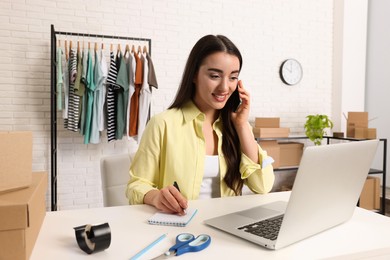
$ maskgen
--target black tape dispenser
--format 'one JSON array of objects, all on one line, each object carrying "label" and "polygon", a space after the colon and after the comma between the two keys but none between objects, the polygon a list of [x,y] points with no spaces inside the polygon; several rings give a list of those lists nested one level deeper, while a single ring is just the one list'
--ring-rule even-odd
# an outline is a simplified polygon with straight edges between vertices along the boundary
[{"label": "black tape dispenser", "polygon": [[88,224],[82,226],[74,227],[77,242],[80,248],[85,252],[89,254],[107,249],[110,245],[111,241],[111,233],[110,228],[108,223],[103,223],[105,224],[93,225]]}]

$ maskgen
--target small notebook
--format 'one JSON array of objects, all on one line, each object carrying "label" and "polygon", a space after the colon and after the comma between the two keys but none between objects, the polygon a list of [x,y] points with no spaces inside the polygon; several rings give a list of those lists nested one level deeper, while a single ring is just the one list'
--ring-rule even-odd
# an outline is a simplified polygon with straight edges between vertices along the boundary
[{"label": "small notebook", "polygon": [[158,212],[148,219],[148,224],[159,225],[178,226],[183,227],[187,225],[190,222],[197,212],[197,209],[193,209],[189,208],[185,211],[187,211],[186,215],[180,216],[181,215],[162,213],[163,212]]}]

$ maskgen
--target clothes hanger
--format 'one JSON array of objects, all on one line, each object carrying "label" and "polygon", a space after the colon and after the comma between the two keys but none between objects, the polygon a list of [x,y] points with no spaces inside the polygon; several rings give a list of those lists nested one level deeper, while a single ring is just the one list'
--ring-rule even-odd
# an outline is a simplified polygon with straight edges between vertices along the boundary
[{"label": "clothes hanger", "polygon": [[65,56],[67,61],[69,59],[69,55],[68,48],[67,40],[65,37]]},{"label": "clothes hanger", "polygon": [[95,44],[94,49],[96,53],[98,50],[98,43],[96,41]]},{"label": "clothes hanger", "polygon": [[121,45],[119,41],[119,36],[117,36],[117,43],[118,41],[117,47],[117,51],[116,55],[118,55],[121,51]]},{"label": "clothes hanger", "polygon": [[135,45],[133,43],[131,51],[133,53],[135,53]]},{"label": "clothes hanger", "polygon": [[146,54],[147,52],[147,48],[145,44],[143,48],[143,53]]},{"label": "clothes hanger", "polygon": [[88,50],[91,50],[91,41],[90,34],[86,35],[88,36]]}]

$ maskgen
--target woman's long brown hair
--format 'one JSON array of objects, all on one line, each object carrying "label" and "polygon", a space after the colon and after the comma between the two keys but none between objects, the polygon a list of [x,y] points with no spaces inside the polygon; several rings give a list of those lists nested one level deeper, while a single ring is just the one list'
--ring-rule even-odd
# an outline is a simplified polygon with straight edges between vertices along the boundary
[{"label": "woman's long brown hair", "polygon": [[[235,56],[239,59],[240,65],[239,71],[241,70],[242,64],[242,57],[238,49],[227,37],[220,35],[206,35],[199,40],[194,46],[190,53],[183,73],[181,82],[177,93],[175,99],[169,109],[174,108],[180,108],[195,96],[195,87],[193,80],[199,70],[200,66],[206,57],[217,52],[225,52]],[[232,123],[231,117],[231,113],[234,112],[239,101],[238,93],[235,91],[226,104],[220,111],[223,127],[222,132],[223,136],[222,145],[222,150],[227,166],[227,171],[224,180],[228,187],[234,191],[236,195],[241,195],[242,193],[243,182],[239,169],[241,158],[241,148],[239,139],[236,131]]]}]

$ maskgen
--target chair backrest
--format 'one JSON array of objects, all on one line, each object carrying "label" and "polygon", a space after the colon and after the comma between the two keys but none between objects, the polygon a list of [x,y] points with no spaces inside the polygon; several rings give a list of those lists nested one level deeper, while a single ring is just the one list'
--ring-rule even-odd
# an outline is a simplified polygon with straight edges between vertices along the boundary
[{"label": "chair backrest", "polygon": [[121,154],[117,155],[113,155],[102,157],[100,161],[101,181],[102,181],[103,199],[104,205],[105,207],[125,205],[129,204],[128,200],[126,197],[126,187],[129,180],[129,170],[132,158],[132,154]]}]

